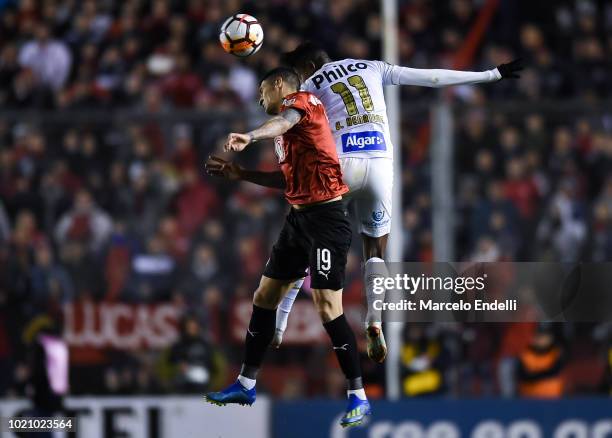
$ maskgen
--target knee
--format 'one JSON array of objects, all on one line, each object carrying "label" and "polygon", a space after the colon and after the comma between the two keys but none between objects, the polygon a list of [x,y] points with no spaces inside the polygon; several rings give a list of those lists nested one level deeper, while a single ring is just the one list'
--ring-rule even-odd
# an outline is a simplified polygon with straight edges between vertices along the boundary
[{"label": "knee", "polygon": [[280,293],[262,282],[255,291],[253,299],[253,304],[259,307],[267,309],[276,309],[280,301]]},{"label": "knee", "polygon": [[335,300],[329,299],[326,297],[315,297],[315,305],[318,313],[321,319],[324,323],[329,322],[335,319],[341,315],[343,311],[342,305],[337,303]]},{"label": "knee", "polygon": [[318,313],[322,321],[322,322],[326,323],[331,321],[337,318],[337,317],[341,315],[334,311],[331,307],[326,307],[328,308],[318,308]]}]

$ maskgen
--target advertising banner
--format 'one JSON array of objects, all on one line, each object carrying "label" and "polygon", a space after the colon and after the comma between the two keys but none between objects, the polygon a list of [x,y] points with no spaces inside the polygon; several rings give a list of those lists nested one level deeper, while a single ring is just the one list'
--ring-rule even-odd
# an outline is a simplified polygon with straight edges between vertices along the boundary
[{"label": "advertising banner", "polygon": [[551,401],[537,400],[452,400],[428,399],[373,403],[373,416],[365,426],[342,430],[338,422],[346,405],[342,402],[323,401],[315,402],[275,402],[273,421],[274,437],[311,438],[485,438],[612,438],[612,399],[596,399],[573,399]]},{"label": "advertising banner", "polygon": [[181,310],[171,303],[146,304],[105,303],[83,302],[64,305],[64,338],[71,348],[107,348],[124,349],[165,348],[172,344],[178,337],[178,321]]},{"label": "advertising banner", "polygon": [[[238,406],[228,406],[221,408],[204,402],[200,397],[74,397],[66,399],[65,406],[71,410],[69,416],[76,418],[76,431],[71,435],[64,433],[55,433],[56,437],[93,438],[209,438],[226,438],[235,437],[266,438],[270,437],[269,424],[270,401],[265,397],[258,397],[256,404],[249,408]],[[26,417],[31,415],[29,402],[22,400],[2,400],[0,404],[0,417]],[[3,431],[2,438],[18,438],[13,432]]]}]

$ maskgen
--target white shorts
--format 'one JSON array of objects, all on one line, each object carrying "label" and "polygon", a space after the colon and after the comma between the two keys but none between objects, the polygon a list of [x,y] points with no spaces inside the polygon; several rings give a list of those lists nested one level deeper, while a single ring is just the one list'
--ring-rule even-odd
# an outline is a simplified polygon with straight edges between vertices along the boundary
[{"label": "white shorts", "polygon": [[341,157],[340,162],[342,169],[344,182],[349,186],[350,191],[345,197],[350,203],[354,204],[354,211],[359,224],[359,232],[371,237],[380,237],[390,233],[392,209],[393,159],[388,158],[371,158]]}]

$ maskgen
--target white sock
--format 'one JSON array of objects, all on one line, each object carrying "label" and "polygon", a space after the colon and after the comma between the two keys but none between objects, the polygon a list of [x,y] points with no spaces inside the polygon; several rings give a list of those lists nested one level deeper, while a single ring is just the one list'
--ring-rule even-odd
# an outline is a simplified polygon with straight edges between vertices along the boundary
[{"label": "white sock", "polygon": [[256,383],[256,380],[239,375],[237,380],[241,383],[242,386],[249,390],[255,387]]},{"label": "white sock", "polygon": [[366,328],[370,325],[376,325],[380,326],[382,319],[381,311],[374,310],[374,300],[384,300],[385,296],[385,293],[379,294],[374,293],[374,284],[373,279],[376,277],[385,276],[389,275],[383,259],[376,257],[372,257],[365,262],[364,267],[364,278],[365,292],[367,303],[367,313],[365,323]]},{"label": "white sock", "polygon": [[288,317],[293,305],[297,295],[304,282],[305,278],[301,278],[294,283],[292,288],[288,292],[281,302],[277,310],[276,315],[276,331],[284,332],[287,326]]},{"label": "white sock", "polygon": [[351,394],[355,394],[360,400],[367,400],[366,394],[364,389],[362,387],[361,389],[353,390],[347,390],[347,396],[348,398]]}]

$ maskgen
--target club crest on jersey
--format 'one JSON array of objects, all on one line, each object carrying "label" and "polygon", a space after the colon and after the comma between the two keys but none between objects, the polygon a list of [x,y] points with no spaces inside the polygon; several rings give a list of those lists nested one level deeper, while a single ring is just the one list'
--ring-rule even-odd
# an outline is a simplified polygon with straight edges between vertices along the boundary
[{"label": "club crest on jersey", "polygon": [[314,95],[312,93],[309,98],[309,102],[313,105],[318,106],[318,105],[322,105],[321,101]]},{"label": "club crest on jersey", "polygon": [[382,211],[376,211],[372,212],[372,217],[375,222],[380,222],[384,217],[384,211],[380,210]]},{"label": "club crest on jersey", "polygon": [[279,163],[281,163],[285,160],[286,156],[286,155],[284,147],[283,137],[282,136],[278,136],[274,138],[274,143],[275,153],[279,161]]},{"label": "club crest on jersey", "polygon": [[343,134],[341,137],[343,153],[366,151],[386,151],[386,145],[383,133],[378,131],[365,131],[363,132],[359,132]]}]

